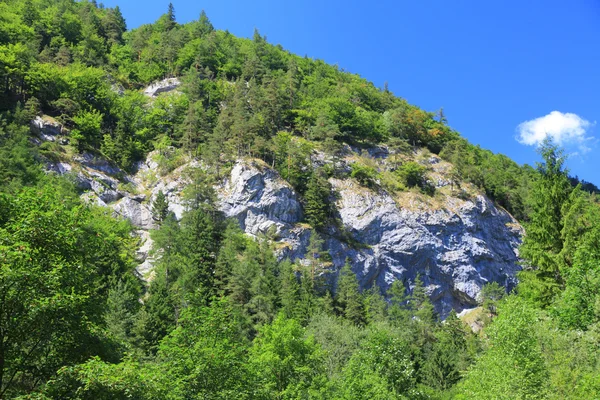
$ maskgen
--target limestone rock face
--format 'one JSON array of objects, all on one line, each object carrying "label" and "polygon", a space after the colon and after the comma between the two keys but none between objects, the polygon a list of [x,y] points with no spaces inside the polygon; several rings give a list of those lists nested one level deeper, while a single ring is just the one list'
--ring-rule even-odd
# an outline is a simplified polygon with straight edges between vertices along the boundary
[{"label": "limestone rock face", "polygon": [[[476,190],[472,190],[465,196],[465,187],[461,188],[461,196],[446,177],[451,165],[435,156],[428,156],[421,161],[430,166],[429,178],[440,193],[429,197],[410,190],[390,194],[382,189],[374,190],[362,186],[355,180],[346,176],[356,152],[347,148],[345,158],[336,160],[335,167],[343,178],[329,178],[329,182],[336,193],[337,225],[328,227],[323,239],[333,262],[329,279],[334,288],[337,274],[348,258],[362,289],[377,285],[385,292],[395,280],[400,280],[409,290],[413,289],[416,276],[420,276],[438,312],[444,318],[453,308],[458,312],[475,306],[483,284],[494,281],[510,289],[516,284],[516,274],[519,270],[518,248],[524,230],[509,214]],[[225,217],[234,218],[247,235],[260,238],[264,233],[276,239],[277,257],[302,261],[306,254],[311,232],[310,227],[303,222],[303,210],[299,195],[277,172],[258,160],[239,160],[229,174],[215,187],[218,207]],[[140,243],[138,272],[146,279],[151,279],[154,259],[148,255],[151,244],[148,231],[157,227],[151,215],[151,204],[160,190],[168,197],[170,210],[180,219],[186,207],[182,192],[190,182],[187,172],[190,168],[203,168],[200,162],[190,161],[165,175],[160,174],[151,153],[145,162],[139,163],[137,175],[132,176],[113,170],[111,165],[84,155],[73,164],[57,163],[47,167],[58,173],[76,173],[82,187],[87,190],[88,201],[112,208],[117,216],[129,219],[139,230]],[[386,149],[375,148],[368,154],[372,159],[381,161],[380,168],[386,168],[385,161],[389,154]],[[115,172],[135,190],[136,194],[119,189]],[[315,153],[312,162],[317,166],[332,162],[327,157]]]},{"label": "limestone rock face", "polygon": [[115,214],[122,217],[130,220],[133,225],[144,230],[154,229],[156,226],[155,222],[152,217],[152,214],[148,206],[130,197],[124,197],[112,206],[112,208],[115,212]]},{"label": "limestone rock face", "polygon": [[[442,209],[416,210],[401,208],[387,193],[378,193],[359,187],[352,181],[332,179],[331,182],[340,195],[338,209],[345,228],[350,231],[354,239],[369,246],[369,250],[361,250],[351,262],[363,288],[375,283],[385,290],[396,280],[400,279],[408,286],[413,286],[416,275],[420,274],[431,298],[439,312],[444,316],[453,308],[458,311],[476,304],[481,288],[486,283],[495,281],[510,289],[516,284],[515,274],[520,268],[518,262],[518,247],[521,241],[522,229],[508,213],[498,208],[488,199],[481,195],[466,201],[456,199]],[[330,249],[336,265],[341,265],[347,255],[343,247]]]},{"label": "limestone rock face", "polygon": [[144,91],[144,95],[151,97],[156,97],[158,94],[172,91],[178,88],[181,83],[178,78],[169,78],[156,82],[147,87]]},{"label": "limestone rock face", "polygon": [[280,178],[278,173],[266,167],[259,168],[255,165],[238,162],[232,170],[230,175],[218,190],[220,202],[220,208],[227,217],[235,217],[239,222],[241,227],[248,233],[254,235],[265,232],[274,224],[279,230],[302,220],[302,208],[295,191],[285,182]]},{"label": "limestone rock face", "polygon": [[63,134],[63,126],[58,122],[52,118],[48,116],[36,116],[30,123],[30,128],[33,133],[40,136],[43,140],[48,141],[55,141],[59,135]]},{"label": "limestone rock face", "polygon": [[[358,248],[340,240],[341,236],[334,228],[326,238],[326,245],[332,257],[335,271],[339,270],[348,257],[363,289],[376,284],[386,291],[394,280],[401,280],[411,289],[419,273],[438,312],[445,317],[453,308],[458,311],[475,306],[483,284],[495,281],[509,288],[516,284],[515,274],[519,269],[517,249],[521,239],[522,229],[508,213],[498,208],[482,194],[466,201],[451,197],[442,208],[416,209],[400,206],[395,199],[383,191],[377,192],[363,187],[351,179],[333,179],[329,181],[339,195],[337,209],[344,228],[356,242],[364,244]],[[254,236],[274,228],[281,243],[279,257],[301,258],[305,255],[310,235],[308,228],[302,226],[302,208],[297,194],[274,170],[246,163],[237,163],[230,175],[218,189],[220,208],[226,216],[236,218],[245,232]]]},{"label": "limestone rock face", "polygon": [[246,233],[255,237],[268,233],[271,229],[281,243],[278,259],[289,258],[293,260],[304,257],[310,236],[310,230],[298,224],[303,220],[302,207],[297,194],[289,184],[282,179],[276,171],[255,163],[237,162],[230,174],[217,189],[220,210],[229,218],[235,218]]}]

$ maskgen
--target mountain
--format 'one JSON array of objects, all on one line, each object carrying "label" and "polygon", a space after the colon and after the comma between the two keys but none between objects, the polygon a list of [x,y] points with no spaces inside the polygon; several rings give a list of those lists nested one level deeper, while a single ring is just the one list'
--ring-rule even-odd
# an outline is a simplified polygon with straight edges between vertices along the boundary
[{"label": "mountain", "polygon": [[[330,265],[323,269],[332,290],[336,285],[336,277],[348,258],[363,291],[377,285],[384,294],[395,280],[403,281],[410,291],[419,273],[438,312],[444,317],[453,309],[458,312],[478,305],[481,288],[487,283],[497,282],[511,290],[516,284],[516,272],[520,269],[517,250],[524,230],[509,213],[494,204],[482,191],[472,184],[452,180],[453,166],[425,149],[409,149],[403,153],[391,153],[387,146],[370,147],[362,150],[347,146],[334,157],[316,149],[311,153],[309,167],[317,171],[329,166],[327,201],[331,201],[331,221],[324,223],[320,230]],[[273,169],[261,159],[245,157],[235,162],[229,174],[216,181],[217,208],[227,217],[237,220],[243,231],[255,238],[274,235],[278,258],[302,262],[307,258],[310,237],[314,229],[306,221],[305,199]],[[173,171],[162,174],[156,161],[161,155],[154,151],[138,167],[136,174],[128,175],[101,158],[88,162],[76,158],[72,163],[49,164],[47,169],[61,173],[77,173],[80,186],[87,191],[82,195],[87,201],[113,208],[117,215],[129,219],[140,231],[143,248],[150,249],[152,241],[147,232],[158,227],[151,210],[159,192],[167,196],[169,210],[180,220],[188,205],[183,194],[186,186],[194,184],[189,177],[208,168],[199,160],[191,158]],[[371,164],[378,174],[388,174],[388,185],[403,187],[402,179],[397,173],[397,168],[412,162],[423,170],[422,181],[431,186],[432,193],[424,194],[418,186],[411,190],[382,187],[381,177],[368,186],[351,176],[354,165]],[[142,276],[150,277],[153,269],[147,254],[142,251],[144,262],[138,269]],[[165,92],[169,81],[150,86],[143,92],[156,94],[156,87]],[[130,184],[131,192],[119,188],[120,180]],[[44,132],[50,128],[41,129],[41,138],[48,137]]]},{"label": "mountain", "polygon": [[203,11],[195,22],[178,24],[172,3],[156,22],[128,31],[120,10],[90,1],[11,0],[0,3],[0,398],[80,399],[297,398],[371,399],[422,398],[595,398],[600,392],[598,363],[599,289],[600,209],[595,185],[567,176],[562,151],[549,141],[540,146],[542,161],[534,169],[470,144],[448,125],[443,109],[429,113],[339,67],[289,53],[256,32],[249,40],[215,29]]}]

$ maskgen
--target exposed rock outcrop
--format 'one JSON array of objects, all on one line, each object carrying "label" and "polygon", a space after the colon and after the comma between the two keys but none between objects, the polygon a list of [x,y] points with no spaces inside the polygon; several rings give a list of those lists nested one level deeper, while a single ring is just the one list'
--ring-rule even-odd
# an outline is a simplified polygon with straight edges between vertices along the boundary
[{"label": "exposed rock outcrop", "polygon": [[[437,310],[444,316],[453,308],[459,311],[475,305],[482,286],[487,282],[496,281],[510,288],[516,283],[515,275],[519,268],[517,250],[523,230],[508,213],[498,208],[482,194],[470,200],[462,200],[450,197],[441,209],[413,209],[399,206],[398,202],[384,191],[376,192],[358,185],[353,179],[333,179],[329,180],[339,195],[337,207],[342,224],[353,240],[364,245],[358,248],[342,241],[335,230],[326,239],[326,245],[338,270],[348,257],[363,289],[377,283],[385,291],[394,280],[402,280],[407,287],[413,287],[416,275],[420,275]],[[268,168],[246,163],[237,163],[230,175],[218,189],[221,210],[229,217],[236,218],[245,232],[254,236],[274,228],[281,243],[280,257],[302,258],[306,252],[310,231],[301,225],[302,209],[296,193],[278,174]]]},{"label": "exposed rock outcrop", "polygon": [[45,115],[43,116],[36,116],[30,123],[30,128],[32,132],[37,135],[41,138],[46,141],[55,141],[59,135],[61,135],[65,133],[64,127],[57,121],[51,117]]},{"label": "exposed rock outcrop", "polygon": [[144,230],[155,229],[156,224],[152,217],[152,214],[149,207],[145,204],[143,204],[135,199],[130,197],[124,197],[112,206],[112,208],[116,214],[131,221],[133,225]]},{"label": "exposed rock outcrop", "polygon": [[[518,222],[486,197],[472,190],[468,196],[455,197],[453,183],[445,177],[452,166],[436,156],[421,157],[421,162],[429,166],[429,179],[434,181],[441,192],[434,197],[427,197],[415,191],[404,191],[392,195],[382,189],[376,190],[364,187],[352,178],[329,178],[336,195],[339,225],[330,227],[324,241],[333,261],[332,272],[337,272],[349,258],[362,288],[378,285],[385,291],[396,280],[401,280],[410,290],[414,285],[416,275],[420,275],[438,312],[444,317],[452,309],[459,311],[476,305],[482,286],[494,280],[510,289],[516,284],[515,273],[519,270],[518,249],[523,231]],[[280,175],[259,160],[239,160],[216,188],[219,208],[227,218],[235,218],[246,233],[257,238],[263,234],[276,234],[278,258],[304,259],[312,230],[303,221],[303,210],[299,195]],[[187,170],[203,166],[194,160],[161,177],[151,154],[146,161],[138,165],[138,173],[134,176],[119,175],[137,189],[135,194],[119,190],[113,166],[88,156],[78,158],[77,176],[83,186],[90,191],[88,200],[111,207],[117,215],[127,218],[138,228],[142,246],[138,252],[140,264],[138,272],[147,279],[151,276],[153,261],[149,254],[151,242],[147,231],[156,227],[151,211],[151,204],[158,192],[162,191],[168,199],[170,209],[179,219],[185,209],[183,190],[190,183]],[[336,160],[336,167],[344,176],[357,154],[348,149],[345,158]],[[388,168],[385,161],[389,154],[387,149],[376,148],[367,155],[381,162],[381,168]],[[59,173],[74,172],[75,167],[65,163],[55,163],[51,168]],[[329,161],[322,154],[316,154],[312,164],[321,165]],[[336,274],[328,274],[334,287]]]},{"label": "exposed rock outcrop", "polygon": [[175,90],[179,87],[181,83],[178,78],[167,78],[149,85],[144,91],[144,95],[151,97],[155,97],[161,93],[169,92]]}]

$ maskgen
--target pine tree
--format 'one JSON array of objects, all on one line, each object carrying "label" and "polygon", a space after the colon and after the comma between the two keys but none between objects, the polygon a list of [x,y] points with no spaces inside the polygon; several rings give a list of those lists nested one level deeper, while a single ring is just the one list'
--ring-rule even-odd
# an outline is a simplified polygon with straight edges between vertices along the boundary
[{"label": "pine tree", "polygon": [[206,12],[202,10],[199,18],[198,23],[199,28],[197,30],[197,34],[201,37],[202,37],[214,31],[214,27],[208,18]]},{"label": "pine tree", "polygon": [[417,275],[414,282],[413,292],[409,299],[409,305],[414,317],[425,324],[431,324],[436,321],[436,317],[433,305],[427,293],[419,273]]},{"label": "pine tree", "polygon": [[150,353],[156,353],[159,342],[163,338],[175,328],[178,314],[177,308],[171,294],[169,277],[164,267],[157,269],[156,276],[149,287],[148,297],[138,315],[134,330],[136,339],[138,346]]},{"label": "pine tree", "polygon": [[326,178],[317,170],[311,177],[308,183],[306,192],[304,197],[305,201],[304,209],[307,221],[316,231],[323,231],[330,219],[330,198],[331,187]]},{"label": "pine tree", "polygon": [[157,194],[152,204],[152,218],[160,224],[166,219],[169,213],[169,204],[168,199],[162,191],[161,189]]},{"label": "pine tree", "polygon": [[324,242],[319,233],[312,229],[307,249],[306,258],[307,263],[306,267],[307,271],[304,273],[310,281],[312,286],[312,290],[316,293],[322,293],[324,276],[326,271],[326,262],[325,260],[329,253],[323,250]]},{"label": "pine tree", "polygon": [[135,316],[139,308],[139,294],[130,288],[127,282],[119,280],[116,286],[109,290],[107,300],[107,310],[105,315],[105,319],[107,330],[116,338],[123,343],[127,343],[131,340],[134,328]]},{"label": "pine tree", "polygon": [[388,307],[388,314],[389,318],[396,326],[405,327],[408,325],[411,320],[411,314],[408,308],[408,297],[406,294],[406,289],[402,281],[396,279],[392,284],[387,293],[390,299],[390,304]]},{"label": "pine tree", "polygon": [[374,285],[363,293],[364,300],[365,316],[367,323],[384,322],[387,318],[387,304],[384,298],[381,293],[380,289],[378,285]]},{"label": "pine tree", "polygon": [[336,300],[341,314],[347,319],[357,325],[363,325],[365,322],[365,317],[364,306],[362,296],[359,290],[359,286],[357,278],[351,268],[349,259],[347,260],[344,266],[340,271],[338,278]]},{"label": "pine tree", "polygon": [[184,293],[192,293],[196,292],[201,298],[208,299],[213,293],[214,288],[213,284],[215,261],[219,243],[218,231],[214,221],[209,213],[199,208],[190,210],[184,214],[181,223],[181,229],[182,247],[181,258],[184,265],[184,270],[180,279],[180,285],[183,289]]},{"label": "pine tree", "polygon": [[280,273],[280,299],[281,309],[286,318],[297,318],[298,312],[298,308],[300,301],[300,295],[301,289],[297,274],[292,263],[288,260],[286,260],[281,263],[280,268],[281,272]]},{"label": "pine tree", "polygon": [[538,164],[538,178],[534,183],[531,195],[533,209],[529,221],[525,226],[527,234],[520,249],[520,256],[525,262],[524,270],[519,274],[520,283],[519,292],[524,296],[542,306],[547,306],[564,285],[559,256],[563,248],[564,213],[568,208],[568,203],[572,189],[564,166],[565,156],[548,138],[541,146],[539,151],[545,161]]},{"label": "pine tree", "polygon": [[257,253],[247,256],[256,258],[260,267],[257,274],[253,280],[250,290],[251,296],[248,307],[252,315],[252,319],[256,327],[259,327],[266,323],[270,323],[275,316],[279,294],[276,276],[277,268],[277,263],[273,252],[265,238],[262,238],[258,246],[254,246]]},{"label": "pine tree", "polygon": [[464,327],[464,323],[459,319],[453,310],[440,327],[435,334],[436,340],[427,352],[423,366],[420,371],[421,379],[430,386],[440,390],[447,390],[459,381],[461,377],[461,372],[465,370],[469,364],[466,339],[467,333]]},{"label": "pine tree", "polygon": [[246,238],[236,222],[231,221],[226,228],[221,243],[216,261],[214,278],[215,288],[218,294],[223,295],[228,294],[229,279],[231,275],[235,265],[239,263],[242,254],[246,248],[248,239]]},{"label": "pine tree", "polygon": [[166,20],[165,29],[168,31],[172,29],[176,24],[175,9],[173,4],[169,2],[168,9],[165,20]]}]

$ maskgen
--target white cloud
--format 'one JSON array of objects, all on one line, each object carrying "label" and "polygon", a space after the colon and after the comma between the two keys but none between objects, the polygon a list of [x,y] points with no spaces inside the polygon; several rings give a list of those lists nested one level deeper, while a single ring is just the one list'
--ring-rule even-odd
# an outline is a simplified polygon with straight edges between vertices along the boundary
[{"label": "white cloud", "polygon": [[594,138],[588,134],[588,129],[594,125],[590,122],[573,113],[564,113],[557,111],[553,111],[547,115],[525,122],[518,125],[517,130],[518,134],[517,139],[520,143],[527,145],[540,145],[546,137],[550,137],[554,142],[560,146],[576,146],[581,153],[586,153],[591,149],[588,145]]}]

